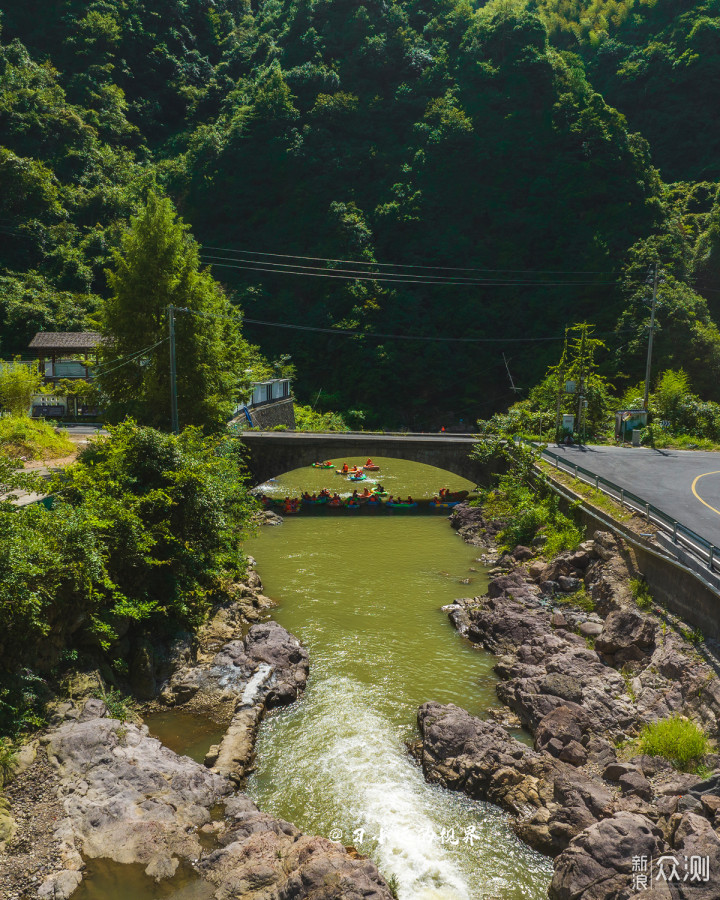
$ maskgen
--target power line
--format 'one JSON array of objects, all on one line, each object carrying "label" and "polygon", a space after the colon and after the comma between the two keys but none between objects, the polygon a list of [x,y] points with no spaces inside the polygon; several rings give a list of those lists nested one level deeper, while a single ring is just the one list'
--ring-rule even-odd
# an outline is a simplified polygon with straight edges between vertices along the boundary
[{"label": "power line", "polygon": [[[486,287],[511,286],[542,286],[546,287],[569,286],[600,286],[616,289],[619,285],[609,282],[575,281],[542,281],[534,282],[519,280],[494,280],[480,281],[440,280],[432,281],[421,276],[405,277],[398,275],[379,273],[375,275],[370,273],[364,274],[342,274],[342,269],[336,274],[331,270],[300,271],[288,268],[283,269],[262,267],[249,261],[251,265],[241,265],[219,262],[212,259],[202,258],[202,262],[207,262],[214,267],[278,274],[326,278],[338,280],[355,281],[387,282],[393,284],[418,284],[467,286],[476,285]],[[286,265],[277,263],[269,263],[265,265]]]},{"label": "power line", "polygon": [[386,267],[454,271],[487,272],[516,274],[520,273],[535,274],[603,274],[615,276],[620,273],[608,272],[597,270],[534,270],[512,269],[494,269],[470,267],[432,266],[410,264],[382,263],[373,261],[340,259],[272,253],[257,251],[237,250],[237,249],[208,246],[204,249],[244,255],[260,256],[321,262],[339,262],[345,264],[379,266]]},{"label": "power line", "polygon": [[166,337],[153,345],[143,349],[120,359],[125,360],[116,365],[113,364],[118,362],[118,360],[114,360],[110,369],[100,369],[93,372],[94,377],[107,375],[135,361],[140,357],[154,350],[170,339]]},{"label": "power line", "polygon": [[[369,338],[375,338],[440,342],[497,343],[523,342],[528,343],[564,340],[564,335],[551,337],[472,338],[468,337],[461,337],[457,338],[398,334],[391,334],[345,329],[341,329],[299,325],[288,323],[270,322],[243,317],[242,323],[296,330],[346,336],[361,336]],[[203,317],[240,322],[236,317],[205,313],[187,308],[174,307],[175,312],[183,312]],[[633,332],[632,328],[620,331],[604,332],[599,333],[607,336]]]}]

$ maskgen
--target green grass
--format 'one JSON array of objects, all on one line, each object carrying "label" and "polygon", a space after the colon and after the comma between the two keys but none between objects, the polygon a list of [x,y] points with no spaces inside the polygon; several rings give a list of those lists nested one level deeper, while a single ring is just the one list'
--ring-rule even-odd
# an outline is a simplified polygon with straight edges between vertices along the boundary
[{"label": "green grass", "polygon": [[6,738],[0,738],[0,788],[4,783],[8,781],[14,764],[16,759],[16,750],[12,742]]},{"label": "green grass", "polygon": [[23,457],[33,460],[53,459],[67,456],[74,452],[75,446],[66,433],[49,425],[42,421],[32,419],[26,416],[7,416],[0,418],[0,451],[11,458],[18,459]]},{"label": "green grass", "polygon": [[652,608],[653,599],[647,584],[643,578],[632,578],[629,583],[632,595],[639,609],[647,611]]},{"label": "green grass", "polygon": [[589,613],[595,611],[595,604],[592,598],[583,585],[577,592],[570,594],[556,594],[554,599],[557,603],[568,605],[573,605],[578,607],[584,611]]},{"label": "green grass", "polygon": [[704,633],[698,628],[693,629],[689,628],[681,627],[680,632],[683,638],[688,642],[696,645],[702,643],[704,640]]},{"label": "green grass", "polygon": [[125,696],[119,690],[112,689],[108,691],[104,691],[101,698],[106,704],[109,718],[116,719],[122,722],[133,721],[137,718],[134,702],[131,697]]},{"label": "green grass", "polygon": [[708,751],[708,738],[702,729],[694,723],[679,716],[674,716],[646,725],[641,731],[638,742],[641,753],[665,758],[677,768],[685,770],[693,763],[697,764]]},{"label": "green grass", "polygon": [[720,450],[720,444],[712,439],[685,434],[679,435],[673,435],[658,429],[654,435],[654,447],[657,449],[690,449],[706,451],[716,451]]},{"label": "green grass", "polygon": [[544,461],[537,463],[547,476],[569,488],[592,505],[602,510],[618,521],[629,521],[633,515],[607,495],[579,479],[575,479],[571,473],[557,469]]}]

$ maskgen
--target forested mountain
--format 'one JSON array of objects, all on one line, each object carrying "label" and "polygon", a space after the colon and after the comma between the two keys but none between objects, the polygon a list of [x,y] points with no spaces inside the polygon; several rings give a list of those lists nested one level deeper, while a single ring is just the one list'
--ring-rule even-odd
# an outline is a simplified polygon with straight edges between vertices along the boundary
[{"label": "forested mountain", "polygon": [[[303,399],[320,391],[331,407],[372,411],[385,423],[431,426],[445,417],[485,417],[509,398],[503,351],[510,355],[516,380],[527,389],[559,353],[558,342],[516,343],[515,338],[557,337],[571,321],[593,320],[608,342],[607,370],[622,384],[642,371],[647,266],[658,260],[664,268],[657,346],[661,363],[687,367],[698,387],[717,398],[720,390],[720,336],[714,321],[720,314],[720,125],[713,111],[720,64],[720,2],[542,0],[488,3],[480,8],[458,0],[260,0],[27,0],[23,5],[0,0],[0,355],[21,351],[37,327],[78,328],[108,291],[104,269],[132,212],[153,182],[169,193],[204,248],[204,258],[250,319],[361,332],[359,336],[247,326],[248,335],[272,355],[289,351],[298,367],[298,390]],[[384,335],[507,340],[497,343],[414,341]]]}]

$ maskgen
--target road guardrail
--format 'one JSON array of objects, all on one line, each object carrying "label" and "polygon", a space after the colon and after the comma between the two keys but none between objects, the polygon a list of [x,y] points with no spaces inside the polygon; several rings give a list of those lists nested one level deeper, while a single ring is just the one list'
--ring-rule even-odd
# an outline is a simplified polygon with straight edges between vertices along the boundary
[{"label": "road guardrail", "polygon": [[720,571],[720,549],[693,530],[643,498],[605,478],[561,457],[549,449],[541,450],[541,456],[552,460],[556,469],[564,471],[618,501],[622,507],[630,509],[643,515],[647,521],[658,526],[670,536],[674,543],[685,548],[702,560],[711,571]]}]

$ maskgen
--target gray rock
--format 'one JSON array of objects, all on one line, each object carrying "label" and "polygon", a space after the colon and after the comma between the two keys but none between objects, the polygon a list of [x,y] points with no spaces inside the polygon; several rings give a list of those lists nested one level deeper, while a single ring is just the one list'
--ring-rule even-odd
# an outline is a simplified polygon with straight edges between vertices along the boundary
[{"label": "gray rock", "polygon": [[619,609],[611,612],[605,620],[603,631],[597,637],[595,643],[595,650],[607,656],[613,656],[616,664],[629,661],[643,659],[654,647],[656,630],[656,626],[650,619],[630,609]]},{"label": "gray rock", "polygon": [[551,694],[574,703],[581,703],[583,694],[582,687],[572,676],[553,672],[545,676],[540,683],[540,689],[542,693]]},{"label": "gray rock", "polygon": [[[532,751],[494,723],[485,722],[454,706],[427,702],[419,710],[417,719],[422,741],[415,750],[428,780],[440,783],[452,789],[463,790],[472,797],[495,803],[519,818],[514,827],[523,840],[545,853],[555,854],[564,848],[574,836],[601,816],[608,815],[612,795],[602,784],[575,767],[544,752]],[[569,740],[560,746],[560,752],[572,744]]]},{"label": "gray rock", "polygon": [[619,782],[620,778],[625,775],[632,772],[636,773],[639,771],[636,765],[630,763],[614,761],[604,769],[603,774],[603,778],[608,781],[613,782]]},{"label": "gray rock", "polygon": [[68,900],[82,881],[82,876],[79,871],[69,870],[64,870],[59,873],[52,876],[42,883],[38,890],[37,896],[42,900]]},{"label": "gray rock", "polygon": [[115,720],[95,718],[89,721],[65,724],[50,735],[47,747],[48,756],[60,773],[68,822],[87,857],[107,857],[123,863],[140,863],[146,866],[155,860],[176,856],[196,860],[201,849],[195,829],[211,819],[209,810],[231,789],[229,783],[188,758],[178,756],[147,735],[147,729]]},{"label": "gray rock", "polygon": [[632,896],[632,857],[656,858],[667,848],[660,830],[647,818],[633,813],[619,812],[612,817],[596,823],[577,835],[556,860],[554,874],[549,891],[550,900],[618,900]]},{"label": "gray rock", "polygon": [[589,621],[585,621],[579,624],[579,631],[582,636],[587,637],[595,637],[601,633],[603,629],[603,625],[600,623]]},{"label": "gray rock", "polygon": [[559,576],[557,580],[561,591],[568,593],[575,593],[580,589],[582,582],[577,577],[563,576]]},{"label": "gray rock", "polygon": [[511,555],[517,562],[523,562],[533,558],[535,552],[529,548],[518,544],[513,550]]},{"label": "gray rock", "polygon": [[651,799],[652,795],[652,788],[650,783],[646,777],[641,773],[637,771],[630,771],[624,773],[618,778],[618,782],[623,794],[636,795],[647,800]]}]

